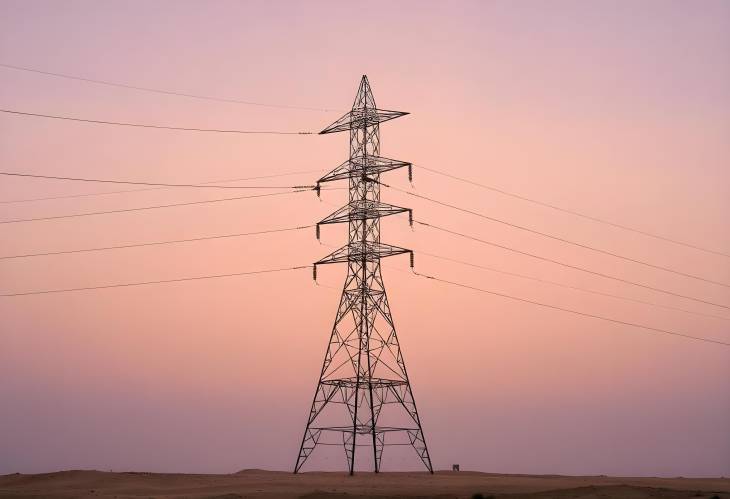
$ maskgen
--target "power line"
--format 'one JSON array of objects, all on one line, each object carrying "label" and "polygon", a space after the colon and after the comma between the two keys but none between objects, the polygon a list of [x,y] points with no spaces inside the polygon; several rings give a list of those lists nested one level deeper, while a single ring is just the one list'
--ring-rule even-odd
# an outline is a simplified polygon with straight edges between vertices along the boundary
[{"label": "power line", "polygon": [[272,104],[250,101],[217,97],[164,90],[102,80],[88,78],[59,73],[52,72],[0,63],[0,67],[50,76],[116,87],[160,94],[178,96],[203,100],[249,105],[272,108],[291,109],[305,110],[327,112],[334,112],[339,110],[311,107],[288,105]]},{"label": "power line", "polygon": [[[110,191],[91,193],[68,195],[12,200],[0,201],[0,204],[11,204],[40,201],[63,199],[98,196],[115,194],[141,192],[166,189],[163,187],[153,187],[151,188],[131,189],[116,191]],[[229,183],[241,181],[263,179],[290,176],[313,173],[317,173],[323,171],[320,169],[314,170],[300,171],[277,174],[248,177],[242,178],[219,180],[199,183],[198,185],[225,183]]]},{"label": "power line", "polygon": [[482,188],[508,196],[579,217],[613,227],[640,234],[645,236],[679,245],[698,250],[730,258],[730,254],[674,239],[624,225],[602,219],[573,210],[564,208],[498,188],[444,172],[431,168],[420,165],[412,165],[429,172],[456,180]]},{"label": "power line", "polygon": [[477,242],[509,251],[576,270],[620,282],[669,295],[686,299],[730,310],[730,306],[712,302],[698,298],[669,291],[661,288],[639,283],[618,277],[606,274],[570,264],[538,255],[513,248],[495,243],[473,236],[414,219],[415,223]]},{"label": "power line", "polygon": [[263,134],[286,135],[312,135],[316,133],[309,131],[258,131],[231,129],[215,129],[191,128],[133,123],[109,121],[85,119],[82,118],[34,113],[17,111],[13,110],[0,109],[0,112],[18,115],[47,118],[97,124],[158,129],[185,131],[222,133],[243,134]]},{"label": "power line", "polygon": [[[598,295],[681,312],[694,315],[729,321],[730,318],[716,315],[703,313],[637,299],[565,284],[554,281],[502,270],[457,259],[420,250],[413,248],[416,253],[438,259],[493,272],[557,286]],[[577,270],[641,287],[692,300],[727,308],[721,305],[670,292],[657,288],[647,286],[637,283],[564,263],[521,251],[477,238],[418,220],[414,220],[415,223],[475,241],[535,258]],[[319,243],[325,246],[334,248],[338,247],[321,242]],[[397,270],[401,270],[394,267],[388,267]]]},{"label": "power line", "polygon": [[591,246],[573,241],[509,222],[474,211],[418,194],[380,183],[385,186],[408,195],[429,201],[433,203],[473,215],[514,228],[582,248],[655,269],[697,280],[721,286],[730,288],[730,284],[716,281],[692,274],[686,273],[629,257]]},{"label": "power line", "polygon": [[444,256],[413,249],[419,254],[455,263],[462,265],[520,278],[553,285],[596,295],[609,297],[622,300],[665,309],[672,310],[694,315],[729,321],[730,318],[715,315],[692,311],[684,309],[622,296],[565,284],[550,280],[538,278],[518,273],[506,271]]},{"label": "power line", "polygon": [[68,254],[92,252],[121,249],[162,245],[193,242],[218,239],[239,237],[268,234],[300,230],[313,227],[313,225],[300,226],[251,232],[206,236],[193,238],[130,244],[103,247],[89,248],[61,251],[0,256],[0,260],[14,259]]},{"label": "power line", "polygon": [[24,292],[0,294],[0,297],[13,297],[34,295],[96,290],[125,287],[141,286],[148,285],[200,280],[260,274],[280,272],[310,268],[312,267],[308,265],[306,266],[300,266],[270,269],[233,273],[198,276],[172,279],[126,283],[118,283],[106,285],[48,290],[41,290]]},{"label": "power line", "polygon": [[269,193],[246,196],[241,196],[226,198],[169,204],[113,210],[92,212],[36,218],[8,220],[0,221],[0,224],[6,224],[28,222],[51,220],[100,215],[131,212],[182,206],[198,205],[205,204],[223,202],[236,200],[258,198],[307,192],[311,189],[296,190],[283,192]]},{"label": "power line", "polygon": [[276,186],[233,186],[217,185],[195,184],[181,184],[159,183],[140,181],[127,181],[104,179],[97,179],[74,177],[68,177],[9,172],[0,172],[0,175],[7,176],[12,176],[28,178],[57,180],[68,181],[75,181],[93,183],[102,183],[121,184],[151,186],[177,188],[181,188],[232,189],[291,189],[314,188],[314,185]]},{"label": "power line", "polygon": [[668,330],[620,320],[598,315],[561,307],[493,291],[461,283],[440,278],[435,276],[414,272],[417,276],[443,283],[505,298],[564,312],[614,323],[638,328],[658,333],[672,335],[694,340],[717,344],[725,346],[730,346],[729,342],[700,337]]}]

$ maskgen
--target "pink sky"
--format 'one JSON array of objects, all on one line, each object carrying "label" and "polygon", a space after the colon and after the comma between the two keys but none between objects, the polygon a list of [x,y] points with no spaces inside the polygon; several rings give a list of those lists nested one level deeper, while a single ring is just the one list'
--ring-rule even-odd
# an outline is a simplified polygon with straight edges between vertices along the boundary
[{"label": "pink sky", "polygon": [[[170,90],[297,106],[349,109],[362,73],[369,76],[378,106],[412,113],[381,127],[382,155],[421,164],[595,216],[730,253],[730,115],[730,3],[718,1],[398,2],[50,2],[5,1],[0,6],[0,63]],[[77,468],[227,473],[244,468],[292,469],[338,299],[338,291],[314,284],[306,271],[153,286],[0,299],[0,474]],[[385,262],[385,280],[434,465],[492,472],[685,476],[730,474],[730,349],[582,318],[422,280],[392,269],[408,267],[407,256]],[[0,117],[0,161],[3,171],[186,183],[335,167],[347,157],[347,136],[241,136],[118,128],[4,115]],[[499,292],[689,334],[730,341],[729,322],[634,304],[468,268],[419,254],[419,250],[600,291],[728,317],[727,310],[626,286],[418,227],[411,232],[404,216],[383,221],[383,241],[415,249],[418,270]],[[331,251],[316,241],[313,230],[257,237],[16,260],[0,260],[1,293],[173,278],[309,264]],[[315,223],[345,198],[336,190],[319,202],[312,194],[0,226],[0,256],[260,230]],[[23,111],[189,127],[319,131],[340,114],[220,103],[120,89],[0,68],[0,108]],[[724,282],[730,282],[730,259],[614,229],[416,170],[415,191],[563,237]],[[729,305],[729,290],[575,248],[385,190],[383,200],[414,209],[415,217],[555,259]],[[226,197],[232,193],[167,190],[0,205],[1,219],[28,218]],[[0,201],[120,189],[110,186],[0,177]],[[346,268],[332,265],[320,270],[320,283],[340,287]],[[395,454],[383,458],[384,469],[418,469],[416,460]],[[313,469],[345,469],[342,452],[311,461]],[[345,228],[328,226],[322,229],[325,245],[342,245]],[[410,189],[403,171],[390,173],[385,181]],[[287,183],[311,183],[318,174],[283,179]]]}]

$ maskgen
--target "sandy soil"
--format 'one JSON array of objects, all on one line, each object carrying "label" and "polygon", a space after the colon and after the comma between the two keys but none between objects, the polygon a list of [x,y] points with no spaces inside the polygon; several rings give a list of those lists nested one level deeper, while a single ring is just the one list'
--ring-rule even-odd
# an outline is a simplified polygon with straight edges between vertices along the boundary
[{"label": "sandy soil", "polygon": [[368,497],[389,498],[469,498],[478,493],[496,498],[574,499],[605,498],[635,499],[652,498],[717,498],[730,499],[730,479],[652,478],[504,475],[469,472],[438,472],[433,475],[422,473],[361,473],[351,477],[341,473],[326,473],[316,472],[294,475],[290,473],[255,470],[246,470],[235,474],[225,475],[162,474],[138,472],[119,473],[92,471],[71,471],[31,475],[15,474],[0,476],[0,498],[181,498],[236,499],[247,497],[329,499],[355,499]]}]

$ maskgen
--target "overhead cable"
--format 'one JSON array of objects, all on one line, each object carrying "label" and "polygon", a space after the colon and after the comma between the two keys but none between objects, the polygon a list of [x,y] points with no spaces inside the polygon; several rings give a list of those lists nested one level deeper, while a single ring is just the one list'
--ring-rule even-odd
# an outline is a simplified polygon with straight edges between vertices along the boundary
[{"label": "overhead cable", "polygon": [[193,188],[216,189],[299,189],[309,188],[313,189],[315,185],[272,186],[234,186],[218,185],[196,184],[185,184],[159,183],[143,181],[128,181],[108,179],[100,179],[76,177],[67,177],[24,173],[10,172],[0,172],[0,175],[41,179],[84,182],[93,183],[104,183],[151,186],[171,188]]},{"label": "overhead cable", "polygon": [[511,197],[552,209],[558,211],[617,228],[636,233],[649,237],[694,249],[713,254],[730,258],[730,254],[674,239],[647,231],[638,229],[606,220],[577,211],[561,207],[522,195],[507,191],[496,187],[458,176],[418,164],[412,164],[416,167],[432,173],[456,180]]},{"label": "overhead cable", "polygon": [[218,129],[196,128],[169,126],[146,124],[98,120],[88,119],[75,117],[54,115],[26,112],[14,110],[0,109],[0,112],[8,114],[64,120],[94,124],[134,127],[153,129],[158,129],[182,131],[197,132],[225,133],[230,134],[262,134],[285,135],[312,135],[316,132],[308,131],[275,131],[228,129]]},{"label": "overhead cable", "polygon": [[88,248],[61,251],[28,253],[4,256],[0,256],[0,260],[15,259],[46,256],[93,252],[141,247],[164,245],[220,239],[241,237],[276,233],[300,230],[313,227],[313,225],[300,226],[241,233],[237,233],[207,236],[192,238],[128,244],[112,246]]},{"label": "overhead cable", "polygon": [[517,249],[482,239],[478,237],[449,229],[419,220],[414,220],[414,223],[428,227],[477,242],[495,247],[519,254],[583,272],[646,289],[662,293],[668,295],[682,298],[730,310],[730,306],[714,302],[648,285],[581,267]]},{"label": "overhead cable", "polygon": [[166,95],[178,96],[196,99],[264,107],[270,108],[274,108],[330,112],[339,112],[338,110],[323,108],[278,104],[274,104],[235,99],[172,91],[108,81],[77,76],[61,73],[46,71],[13,65],[0,63],[0,67],[61,78],[86,82],[109,86],[148,92]]},{"label": "overhead cable", "polygon": [[655,269],[693,279],[721,286],[730,288],[730,284],[679,271],[671,268],[658,265],[632,258],[585,244],[569,240],[565,238],[546,233],[474,211],[419,194],[385,184],[381,183],[381,185],[417,198],[426,200],[433,203],[498,223],[527,232],[585,249],[620,259]]},{"label": "overhead cable", "polygon": [[269,269],[223,274],[206,275],[171,279],[148,281],[124,283],[118,283],[103,285],[83,287],[43,290],[0,294],[0,297],[14,297],[34,295],[64,293],[70,292],[87,291],[125,287],[129,287],[182,282],[187,281],[193,281],[211,279],[272,273],[311,268],[311,265],[300,266]]},{"label": "overhead cable", "polygon": [[[142,192],[166,189],[165,187],[149,187],[151,188],[130,189],[115,191],[109,191],[89,193],[66,195],[10,200],[0,201],[0,204],[13,204],[29,202],[52,200],[87,197],[101,196],[106,195],[128,193]],[[303,174],[316,173],[323,171],[319,169],[317,170],[310,170],[258,176],[202,182],[194,185],[220,184],[252,180],[291,176]]]},{"label": "overhead cable", "polygon": [[418,276],[426,279],[480,292],[512,300],[560,311],[604,321],[613,323],[647,330],[652,332],[665,334],[682,337],[688,339],[716,344],[724,346],[730,346],[730,342],[701,337],[631,322],[616,319],[604,316],[579,311],[540,302],[493,291],[441,278],[436,276],[414,272]]},{"label": "overhead cable", "polygon": [[224,202],[237,200],[279,196],[304,192],[310,192],[310,189],[296,190],[281,192],[259,194],[257,195],[243,196],[206,200],[150,206],[131,208],[112,210],[91,212],[43,217],[6,220],[1,220],[0,224],[8,224],[29,222],[53,220],[100,215],[131,212],[165,208],[206,204]]},{"label": "overhead cable", "polygon": [[730,317],[725,317],[693,311],[671,306],[637,299],[619,295],[603,292],[566,284],[546,279],[539,278],[519,273],[501,270],[493,267],[485,266],[441,255],[425,252],[414,248],[414,251],[418,254],[462,265],[489,271],[532,281],[549,284],[560,287],[592,294],[600,296],[604,296],[626,301],[689,314],[717,319],[726,321],[730,321]]}]

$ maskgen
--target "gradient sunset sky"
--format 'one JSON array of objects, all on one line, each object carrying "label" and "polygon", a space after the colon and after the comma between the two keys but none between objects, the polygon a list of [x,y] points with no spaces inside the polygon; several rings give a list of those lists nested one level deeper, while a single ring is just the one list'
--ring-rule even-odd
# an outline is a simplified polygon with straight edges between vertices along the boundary
[{"label": "gradient sunset sky", "polygon": [[[351,106],[361,75],[368,74],[378,106],[412,113],[381,126],[382,154],[666,237],[730,254],[730,1],[478,1],[474,2],[66,1],[0,0],[0,63],[144,87],[315,110],[215,102],[99,85],[0,67],[0,109],[182,127],[320,131]],[[0,298],[0,473],[96,469],[224,473],[247,468],[290,470],[295,462],[346,268],[322,266],[317,287],[308,271],[69,293]],[[384,277],[434,467],[511,473],[730,476],[730,348],[570,315],[417,278],[403,255],[384,262]],[[209,134],[94,125],[0,114],[0,170],[61,176],[190,183],[303,171],[309,174],[254,181],[261,185],[309,184],[348,157],[346,134],[290,136]],[[417,270],[486,289],[625,321],[730,342],[730,321],[657,308],[468,267],[422,254],[429,253],[592,290],[728,318],[730,310],[608,280],[409,224],[402,216],[383,220],[383,241],[415,250]],[[319,244],[313,230],[91,253],[0,260],[0,294],[237,272],[309,264],[345,242],[345,227],[326,226]],[[188,238],[314,224],[344,202],[345,191],[327,191],[320,202],[313,193],[76,218],[0,224],[0,256]],[[631,233],[415,169],[414,192],[578,242],[728,284],[730,258]],[[543,238],[386,189],[382,200],[414,209],[415,217],[493,242],[730,307],[730,289],[642,266]],[[13,203],[9,201],[123,190],[135,188],[0,176],[0,221],[44,217],[229,197],[240,193],[170,189]],[[394,452],[383,457],[383,469],[420,469],[414,457]],[[345,469],[343,451],[312,459],[310,468]],[[412,189],[403,170],[383,179],[402,189]]]}]

